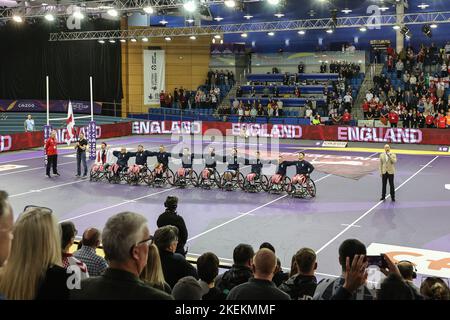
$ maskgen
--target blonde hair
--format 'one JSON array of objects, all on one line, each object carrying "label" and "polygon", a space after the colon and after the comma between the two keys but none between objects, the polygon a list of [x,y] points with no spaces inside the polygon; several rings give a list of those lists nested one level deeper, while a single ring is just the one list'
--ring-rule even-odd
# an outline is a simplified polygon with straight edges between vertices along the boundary
[{"label": "blonde hair", "polygon": [[164,290],[165,284],[165,280],[160,259],[159,251],[157,246],[152,243],[149,247],[148,258],[146,267],[143,270],[140,276],[141,280],[142,280],[148,284],[159,289]]},{"label": "blonde hair", "polygon": [[14,238],[12,242],[11,253],[7,263],[0,271],[0,291],[8,300],[27,300],[35,298],[41,281],[43,280],[49,267],[62,264],[60,232],[59,227],[53,214],[46,209],[40,208],[34,208],[26,211],[18,218],[13,231]]}]

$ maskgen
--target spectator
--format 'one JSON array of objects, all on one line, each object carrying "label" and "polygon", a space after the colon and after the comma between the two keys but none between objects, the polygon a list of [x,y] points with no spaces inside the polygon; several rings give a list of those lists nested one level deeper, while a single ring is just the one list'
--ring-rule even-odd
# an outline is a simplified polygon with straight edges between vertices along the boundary
[{"label": "spectator", "polygon": [[252,107],[250,111],[250,113],[251,121],[255,121],[256,119],[257,114],[258,116],[258,112],[255,105],[252,105]]},{"label": "spectator", "polygon": [[164,277],[166,281],[172,288],[176,284],[178,280],[186,276],[193,276],[198,279],[197,270],[189,263],[188,263],[183,255],[176,253],[176,251],[178,240],[178,229],[174,226],[165,226],[156,230],[154,237],[154,243],[158,248],[160,256]]},{"label": "spectator", "polygon": [[170,225],[177,227],[178,231],[178,244],[175,252],[185,256],[187,252],[184,247],[187,241],[188,237],[188,231],[186,227],[184,219],[177,213],[178,198],[174,196],[168,196],[164,204],[166,209],[165,212],[160,215],[157,220],[157,224],[158,228]]},{"label": "spectator", "polygon": [[228,295],[231,289],[239,285],[247,282],[253,275],[253,259],[254,253],[253,249],[250,245],[244,244],[240,244],[234,249],[233,256],[233,265],[231,269],[227,271],[222,275],[219,275],[216,280],[216,286],[220,291],[226,295]]},{"label": "spectator", "polygon": [[419,292],[419,289],[415,286],[413,282],[416,278],[417,276],[415,267],[413,263],[409,261],[403,260],[398,263],[397,266],[399,270],[401,276],[405,282],[410,288],[414,296],[414,299],[418,300],[422,299],[422,297]]},{"label": "spectator", "polygon": [[241,284],[233,288],[228,295],[227,300],[290,300],[289,295],[278,289],[272,281],[273,276],[276,266],[276,257],[273,251],[264,247],[257,252],[254,258],[254,278],[252,278],[246,283]]},{"label": "spectator", "polygon": [[450,291],[448,285],[441,279],[437,277],[427,277],[421,285],[420,292],[425,299],[430,300],[450,300]]},{"label": "spectator", "polygon": [[350,125],[350,122],[352,118],[351,115],[347,109],[345,109],[345,110],[342,117],[342,121],[344,125]]},{"label": "spectator", "polygon": [[77,235],[77,231],[73,222],[67,221],[60,224],[61,233],[61,237],[62,257],[63,267],[68,270],[68,273],[72,273],[72,270],[81,276],[81,280],[89,278],[89,275],[86,264],[85,264],[74,257],[70,252],[71,248],[74,244],[75,236]]},{"label": "spectator", "polygon": [[414,292],[412,288],[404,281],[400,275],[394,273],[388,275],[381,283],[380,288],[377,292],[377,300],[414,300],[415,298]]},{"label": "spectator", "polygon": [[165,281],[163,272],[160,258],[159,251],[156,245],[152,243],[149,247],[149,250],[147,264],[144,269],[140,275],[140,279],[152,287],[170,294],[172,290],[169,284]]},{"label": "spectator", "polygon": [[349,112],[351,112],[353,99],[350,92],[348,92],[343,98],[344,103],[345,107],[345,108],[349,110]]},{"label": "spectator", "polygon": [[[282,271],[281,262],[279,258],[277,258],[277,264],[272,281],[274,282],[277,287],[281,285],[281,284],[289,278],[289,274]],[[274,248],[273,245],[267,242],[265,242],[261,244],[260,249],[266,248],[270,250],[274,253],[276,253]]]},{"label": "spectator", "polygon": [[95,228],[88,228],[83,234],[81,244],[81,248],[73,254],[73,257],[81,261],[86,264],[88,272],[90,277],[94,277],[102,275],[108,267],[108,265],[105,259],[97,254],[96,251],[100,244],[101,234],[99,230]]},{"label": "spectator", "polygon": [[317,285],[317,280],[315,276],[315,272],[317,269],[316,255],[313,249],[306,248],[302,248],[294,255],[295,263],[297,267],[297,273],[293,275],[278,288],[289,294],[292,300],[308,300],[313,298]]},{"label": "spectator", "polygon": [[160,106],[161,108],[165,108],[166,107],[165,100],[165,94],[163,90],[161,90],[161,92],[159,96],[160,102]]},{"label": "spectator", "polygon": [[321,123],[321,119],[320,115],[317,114],[314,118],[312,122],[313,125],[320,125]]},{"label": "spectator", "polygon": [[107,221],[103,232],[102,239],[104,251],[110,267],[99,277],[92,277],[81,282],[81,290],[71,290],[71,299],[76,300],[131,300],[135,299],[144,300],[172,300],[171,296],[144,283],[139,277],[147,263],[148,257],[149,246],[152,239],[145,217],[135,213],[129,212],[123,212],[110,217]]},{"label": "spectator", "polygon": [[202,288],[198,282],[195,278],[191,276],[187,276],[180,279],[176,284],[173,289],[172,294],[175,300],[202,300]]},{"label": "spectator", "polygon": [[31,132],[35,131],[35,122],[32,118],[31,114],[28,114],[27,118],[24,123],[24,128],[25,132]]},{"label": "spectator", "polygon": [[399,122],[399,117],[397,113],[392,109],[389,114],[389,122],[391,127],[393,128],[397,128],[398,120]]},{"label": "spectator", "polygon": [[8,200],[8,194],[4,191],[0,190],[0,268],[4,265],[8,258],[10,253],[11,248],[11,244],[13,237],[13,232],[14,218],[12,208]]},{"label": "spectator", "polygon": [[219,259],[214,253],[208,252],[200,256],[197,260],[197,268],[199,279],[199,283],[202,288],[202,300],[226,300],[226,295],[215,287],[215,280],[218,275],[219,269]]},{"label": "spectator", "polygon": [[[9,300],[25,300],[42,299],[63,300],[69,298],[68,275],[65,269],[61,267],[62,262],[61,253],[61,244],[60,231],[56,219],[51,210],[46,208],[30,207],[25,210],[19,217],[14,226],[11,252],[7,264],[0,270],[0,294]],[[30,250],[30,244],[32,244],[32,250]]]},{"label": "spectator", "polygon": [[[366,246],[358,240],[354,239],[347,239],[339,246],[339,260],[342,270],[342,275],[336,279],[324,279],[318,283],[314,296],[314,300],[330,300],[333,296],[337,294],[338,290],[344,286],[345,280],[345,275],[349,273],[350,271],[348,267],[352,265],[354,259],[360,255],[366,256]],[[368,288],[364,284],[357,287],[351,294],[351,300],[373,300],[374,296]]]}]

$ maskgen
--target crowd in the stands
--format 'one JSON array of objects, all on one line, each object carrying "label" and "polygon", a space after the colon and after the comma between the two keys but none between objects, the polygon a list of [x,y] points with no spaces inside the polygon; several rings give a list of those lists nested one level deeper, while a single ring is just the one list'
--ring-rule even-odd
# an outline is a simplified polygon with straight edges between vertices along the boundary
[{"label": "crowd in the stands", "polygon": [[[366,98],[362,106],[365,119],[378,119],[392,127],[397,127],[401,120],[402,128],[448,128],[450,124],[450,114],[449,110],[450,102],[448,94],[450,66],[450,42],[439,49],[434,43],[429,46],[421,45],[418,49],[410,46],[406,47],[397,53],[393,48],[388,47],[385,61],[386,72],[374,77],[374,87],[366,93]],[[394,86],[391,80],[395,78],[400,85]]]},{"label": "crowd in the stands", "polygon": [[404,261],[396,263],[387,255],[382,255],[386,265],[379,270],[386,276],[377,289],[373,289],[367,284],[369,262],[365,245],[356,239],[348,239],[342,242],[337,253],[342,274],[336,278],[317,279],[316,271],[321,262],[313,249],[301,247],[293,256],[289,273],[284,271],[271,243],[264,243],[256,250],[249,244],[237,244],[233,251],[233,265],[226,272],[219,274],[219,259],[213,252],[204,252],[195,262],[196,268],[187,260],[185,248],[189,233],[183,218],[177,212],[178,198],[169,196],[165,202],[166,211],[161,214],[157,221],[158,229],[152,233],[144,216],[130,212],[122,212],[110,217],[102,230],[88,228],[82,234],[82,241],[74,253],[75,239],[78,233],[73,222],[57,223],[56,216],[50,208],[30,206],[25,209],[14,223],[13,212],[6,192],[0,190],[0,299],[17,300],[50,299],[97,300],[101,299],[190,300],[361,300],[423,300],[450,300],[449,288],[445,280],[435,277],[426,278],[418,288],[414,285],[415,267],[412,262]]}]

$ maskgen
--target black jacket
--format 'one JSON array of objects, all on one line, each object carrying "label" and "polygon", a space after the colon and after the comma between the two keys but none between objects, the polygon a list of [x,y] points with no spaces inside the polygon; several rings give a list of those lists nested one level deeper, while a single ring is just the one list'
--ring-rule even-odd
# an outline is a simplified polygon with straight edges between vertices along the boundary
[{"label": "black jacket", "polygon": [[176,283],[182,278],[188,276],[192,276],[198,279],[197,270],[187,261],[183,255],[176,253],[168,252],[170,251],[160,249],[160,254],[161,262],[165,280],[169,285],[173,288]]},{"label": "black jacket", "polygon": [[168,167],[169,159],[172,155],[171,153],[165,152],[161,152],[157,151],[159,152],[149,152],[149,155],[147,156],[156,156],[157,160],[157,161],[159,164],[163,164],[163,166],[167,168]]},{"label": "black jacket", "polygon": [[314,170],[314,166],[310,163],[307,161],[303,160],[301,161],[293,161],[285,162],[287,166],[295,165],[296,169],[296,174],[309,174],[313,172]]},{"label": "black jacket", "polygon": [[108,268],[103,275],[86,279],[81,282],[81,290],[71,290],[70,295],[70,300],[173,300],[172,296],[164,292],[154,288],[146,284],[133,274],[123,270]]},{"label": "black jacket", "polygon": [[226,296],[225,294],[215,287],[212,288],[211,287],[207,293],[203,295],[202,300],[226,300]]},{"label": "black jacket", "polygon": [[148,151],[144,151],[142,152],[130,152],[130,157],[136,157],[135,164],[138,165],[147,165],[147,158],[150,154],[150,152]]},{"label": "black jacket", "polygon": [[317,285],[317,280],[315,276],[296,275],[283,282],[278,288],[288,294],[292,300],[300,300],[311,299],[314,295]]},{"label": "black jacket", "polygon": [[182,167],[186,169],[191,169],[193,166],[193,162],[195,155],[193,154],[188,154],[186,155],[182,153],[179,153],[179,157],[181,158],[182,162]]},{"label": "black jacket", "polygon": [[67,285],[67,281],[70,274],[67,273],[67,270],[59,266],[51,266],[47,271],[44,278],[40,283],[39,288],[37,291],[36,300],[69,300],[70,291]]},{"label": "black jacket", "polygon": [[283,175],[281,176],[286,176],[288,164],[288,162],[283,162],[279,164],[277,170],[276,174]]},{"label": "black jacket", "polygon": [[262,171],[264,164],[269,164],[272,162],[269,160],[263,160],[256,158],[250,161],[246,161],[246,164],[250,163],[251,165],[251,173],[256,173],[254,174],[260,175]]},{"label": "black jacket", "polygon": [[123,154],[119,151],[113,151],[113,155],[118,158],[117,163],[120,167],[127,167],[128,165],[129,158],[131,157],[131,152],[126,152],[128,153]]},{"label": "black jacket", "polygon": [[176,212],[167,210],[159,216],[157,220],[157,224],[158,228],[170,225],[174,226],[178,228],[178,243],[176,252],[185,255],[184,247],[187,241],[188,237],[188,231],[185,224],[183,217],[179,216]]},{"label": "black jacket", "polygon": [[229,170],[238,171],[240,167],[240,163],[243,163],[243,159],[239,157],[236,154],[235,156],[231,155],[226,158],[227,164],[228,162],[227,169]]},{"label": "black jacket", "polygon": [[253,273],[251,269],[245,266],[233,265],[231,269],[227,271],[216,279],[216,286],[220,291],[226,295],[235,287],[241,284],[246,283],[249,279],[253,277]]},{"label": "black jacket", "polygon": [[272,281],[256,279],[252,278],[248,282],[235,287],[230,292],[226,300],[290,300],[289,295],[277,288]]}]

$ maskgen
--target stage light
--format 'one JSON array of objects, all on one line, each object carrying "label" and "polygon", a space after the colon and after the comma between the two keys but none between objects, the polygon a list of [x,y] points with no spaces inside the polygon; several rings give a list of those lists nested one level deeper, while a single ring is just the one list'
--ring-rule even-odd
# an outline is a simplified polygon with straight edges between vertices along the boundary
[{"label": "stage light", "polygon": [[145,38],[142,38],[142,42],[148,42],[148,38],[147,37],[143,37]]},{"label": "stage light", "polygon": [[273,15],[276,16],[274,17],[281,18],[285,16],[285,14],[281,13],[277,13]]},{"label": "stage light", "polygon": [[215,35],[214,38],[217,39],[221,39],[221,36],[219,35]]},{"label": "stage light", "polygon": [[116,9],[109,9],[108,11],[107,9],[107,14],[112,17],[117,17],[119,13],[118,12]]},{"label": "stage light", "polygon": [[279,4],[280,2],[280,0],[267,0],[270,5],[274,5],[275,6]]},{"label": "stage light", "polygon": [[276,34],[273,32],[268,32],[267,35],[269,36],[273,36]]},{"label": "stage light", "polygon": [[166,42],[167,41],[171,41],[173,39],[170,37],[165,37]]},{"label": "stage light", "polygon": [[299,33],[297,34],[301,35],[305,35],[306,32],[303,30],[301,30],[297,32]]},{"label": "stage light", "polygon": [[246,33],[242,33],[241,36],[243,38],[247,38],[248,36],[248,34]]},{"label": "stage light", "polygon": [[352,12],[352,10],[347,8],[346,8],[340,11],[343,12],[341,13],[348,14]]},{"label": "stage light", "polygon": [[129,41],[133,42],[137,42],[138,41],[134,38],[133,38]]},{"label": "stage light", "polygon": [[103,40],[99,40],[97,41],[101,44],[104,44],[106,42]]},{"label": "stage light", "polygon": [[423,10],[429,7],[429,5],[424,3],[421,4],[417,6]]},{"label": "stage light", "polygon": [[434,29],[438,28],[438,25],[436,24],[432,24],[431,23],[430,28]]},{"label": "stage light", "polygon": [[196,40],[197,39],[196,36],[190,36],[189,38],[192,40]]},{"label": "stage light", "polygon": [[168,24],[168,20],[167,22],[163,17],[163,20],[159,21],[160,24],[164,25]]},{"label": "stage light", "polygon": [[189,12],[193,12],[197,9],[197,5],[194,0],[190,0],[186,2],[185,2],[183,6],[185,10]]},{"label": "stage light", "polygon": [[233,8],[237,5],[236,4],[235,0],[225,0],[224,3],[228,8]]},{"label": "stage light", "polygon": [[110,39],[109,42],[111,43],[115,43],[117,42],[113,39]]},{"label": "stage light", "polygon": [[399,30],[400,28],[400,26],[398,25],[394,25],[393,28],[395,30]]},{"label": "stage light", "polygon": [[327,29],[326,32],[330,34],[334,33],[333,32],[333,30],[331,29]]},{"label": "stage light", "polygon": [[154,11],[153,7],[149,6],[145,7],[144,6],[143,11],[148,14],[153,14],[154,12]]},{"label": "stage light", "polygon": [[253,18],[253,16],[249,14],[247,14],[243,16],[245,19],[249,20]]},{"label": "stage light", "polygon": [[50,22],[55,20],[55,17],[51,14],[49,13],[45,15],[45,19],[48,21],[50,21]]},{"label": "stage light", "polygon": [[219,16],[217,17],[216,17],[213,19],[219,22],[223,20],[225,18],[223,18]]},{"label": "stage light", "polygon": [[196,21],[194,19],[190,18],[189,18],[185,21],[188,23],[193,23]]},{"label": "stage light", "polygon": [[125,43],[126,43],[126,39],[120,39],[120,42]]},{"label": "stage light", "polygon": [[15,21],[17,23],[22,23],[23,21],[22,17],[19,15],[14,15],[13,17],[13,21]]},{"label": "stage light", "polygon": [[359,30],[362,32],[366,32],[367,30],[367,28],[365,27],[361,27]]}]

